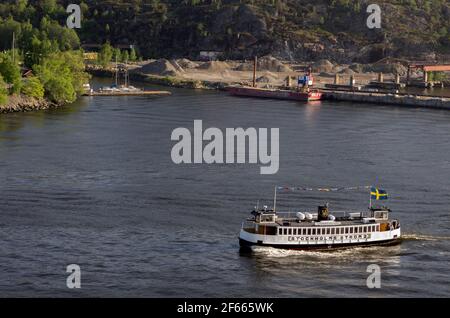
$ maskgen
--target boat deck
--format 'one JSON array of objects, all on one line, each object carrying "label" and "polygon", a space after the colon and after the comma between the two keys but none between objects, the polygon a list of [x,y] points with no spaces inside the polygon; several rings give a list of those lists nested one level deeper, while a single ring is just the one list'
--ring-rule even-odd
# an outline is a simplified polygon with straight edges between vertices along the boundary
[{"label": "boat deck", "polygon": [[[335,221],[331,221],[321,222],[316,220],[308,221],[302,221],[300,222],[296,220],[281,220],[283,219],[275,221],[272,225],[277,225],[287,227],[307,227],[330,226],[343,226],[360,225],[364,225],[377,224],[382,223],[381,220],[377,220],[374,222],[368,223],[364,223],[362,219],[344,220],[336,219]],[[269,223],[265,225],[270,225]]]}]

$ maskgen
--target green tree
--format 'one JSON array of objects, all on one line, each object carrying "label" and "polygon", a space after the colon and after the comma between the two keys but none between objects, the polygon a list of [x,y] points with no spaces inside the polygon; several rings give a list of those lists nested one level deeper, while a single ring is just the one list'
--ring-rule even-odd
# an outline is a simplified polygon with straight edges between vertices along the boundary
[{"label": "green tree", "polygon": [[77,96],[83,92],[83,84],[88,82],[88,76],[84,71],[84,66],[82,53],[79,51],[66,51],[68,52],[51,53],[48,57],[44,58],[40,64],[34,66],[34,70],[44,87],[46,96],[52,101],[59,104],[71,103],[76,100]]},{"label": "green tree", "polygon": [[0,74],[0,105],[3,105],[7,103],[8,99],[8,92],[6,83],[4,81],[2,76]]},{"label": "green tree", "polygon": [[129,62],[130,60],[130,59],[129,55],[128,50],[124,50],[123,54],[122,55],[122,61],[125,62]]},{"label": "green tree", "polygon": [[133,47],[130,52],[130,53],[129,57],[130,61],[135,62],[137,59],[137,54],[135,49]]},{"label": "green tree", "polygon": [[12,93],[19,93],[21,86],[21,76],[20,69],[18,65],[12,61],[10,54],[6,53],[0,53],[0,73],[6,82],[12,85],[11,90]]},{"label": "green tree", "polygon": [[122,56],[121,51],[119,48],[114,48],[113,51],[112,61],[120,61],[122,60]]},{"label": "green tree", "polygon": [[98,55],[98,60],[99,64],[103,66],[103,67],[107,67],[111,60],[112,60],[113,54],[113,49],[109,43],[108,42],[104,44],[103,44],[100,51]]},{"label": "green tree", "polygon": [[5,20],[2,20],[0,16],[0,51],[7,50],[11,49],[13,38],[13,32],[16,40],[20,38],[21,34],[21,30],[22,28],[20,23],[12,19],[11,17]]},{"label": "green tree", "polygon": [[44,97],[45,90],[43,85],[39,79],[40,78],[38,78],[34,76],[26,79],[24,81],[23,85],[21,89],[21,93],[29,97],[42,98]]}]

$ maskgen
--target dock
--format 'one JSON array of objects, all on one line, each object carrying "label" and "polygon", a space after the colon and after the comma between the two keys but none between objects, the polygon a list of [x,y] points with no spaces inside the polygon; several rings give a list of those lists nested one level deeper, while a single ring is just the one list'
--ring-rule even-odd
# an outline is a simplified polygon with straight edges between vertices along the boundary
[{"label": "dock", "polygon": [[167,91],[95,91],[91,92],[88,92],[83,95],[85,96],[166,96],[171,95],[171,92]]}]

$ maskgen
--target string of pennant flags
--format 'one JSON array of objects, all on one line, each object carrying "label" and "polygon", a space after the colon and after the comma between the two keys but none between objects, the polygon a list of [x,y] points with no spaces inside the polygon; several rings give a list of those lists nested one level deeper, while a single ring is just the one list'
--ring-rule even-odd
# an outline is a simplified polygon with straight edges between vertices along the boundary
[{"label": "string of pennant flags", "polygon": [[361,186],[341,187],[323,187],[319,188],[301,187],[293,187],[281,186],[277,186],[277,191],[288,191],[292,192],[299,191],[310,191],[331,192],[341,191],[356,190],[362,190],[369,189],[372,187],[370,186]]}]

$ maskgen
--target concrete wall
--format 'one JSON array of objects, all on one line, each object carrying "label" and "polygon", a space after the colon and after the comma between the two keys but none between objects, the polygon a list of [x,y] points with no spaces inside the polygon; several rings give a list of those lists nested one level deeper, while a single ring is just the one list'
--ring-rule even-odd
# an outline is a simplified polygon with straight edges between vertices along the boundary
[{"label": "concrete wall", "polygon": [[430,97],[407,95],[372,93],[350,92],[340,92],[334,91],[334,92],[325,92],[325,99],[368,103],[385,104],[404,106],[424,107],[429,108],[447,109],[450,110],[450,98]]}]

